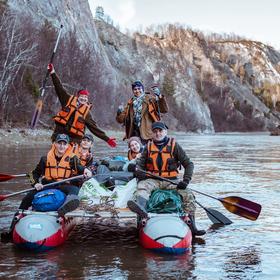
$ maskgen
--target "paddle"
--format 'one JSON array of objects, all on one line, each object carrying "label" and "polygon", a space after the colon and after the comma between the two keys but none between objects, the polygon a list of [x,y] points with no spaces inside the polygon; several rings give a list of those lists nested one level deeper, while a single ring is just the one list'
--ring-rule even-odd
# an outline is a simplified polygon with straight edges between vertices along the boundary
[{"label": "paddle", "polygon": [[[43,98],[45,93],[46,85],[47,81],[49,77],[49,71],[47,70],[43,83],[41,93],[37,102],[35,110],[32,118],[31,125],[30,125],[33,130],[37,124],[38,121],[42,110],[43,102]],[[57,49],[58,44],[61,34],[63,26],[61,24],[59,32],[55,45],[51,58],[49,63],[52,63]]]},{"label": "paddle", "polygon": [[[65,182],[69,182],[74,180],[84,178],[84,175],[79,175],[77,176],[76,176],[59,181],[50,183],[49,184],[45,184],[44,187],[54,186]],[[36,189],[33,187],[31,188],[20,191],[9,194],[4,195],[0,195],[0,201],[2,201],[6,199],[7,198],[19,195],[20,194],[25,193]]]},{"label": "paddle", "polygon": [[[212,198],[221,202],[228,211],[239,216],[246,218],[253,221],[257,219],[261,211],[262,206],[259,204],[249,200],[236,196],[231,196],[223,198],[217,198],[208,194],[189,188],[191,190],[202,195]],[[137,167],[136,166],[134,171],[136,171],[141,172],[146,174],[157,179],[164,181],[166,181],[174,185],[178,184],[174,182],[173,181],[166,178],[161,177],[150,172],[142,170]],[[131,168],[130,170],[127,170],[132,172]]]},{"label": "paddle", "polygon": [[8,181],[9,180],[20,177],[26,177],[29,175],[25,174],[20,174],[14,175],[4,174],[0,173],[0,182]]},{"label": "paddle", "polygon": [[214,224],[219,224],[228,225],[232,223],[232,221],[225,216],[223,214],[216,210],[211,208],[207,208],[205,207],[197,201],[195,201],[200,207],[204,209],[208,217],[212,222]]}]

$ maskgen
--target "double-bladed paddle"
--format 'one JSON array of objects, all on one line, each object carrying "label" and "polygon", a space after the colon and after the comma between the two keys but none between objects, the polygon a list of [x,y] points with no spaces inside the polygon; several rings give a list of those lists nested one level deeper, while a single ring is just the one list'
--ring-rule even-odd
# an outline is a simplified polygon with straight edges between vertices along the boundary
[{"label": "double-bladed paddle", "polygon": [[25,174],[22,174],[12,175],[0,173],[0,182],[2,182],[10,180],[16,178],[22,177],[26,177],[29,175]]},{"label": "double-bladed paddle", "polygon": [[[43,83],[41,93],[39,98],[36,104],[36,106],[31,122],[31,128],[34,129],[37,124],[39,120],[40,115],[42,110],[43,103],[43,99],[45,92],[47,81],[49,77],[49,71],[47,70]],[[60,27],[59,33],[55,44],[55,46],[49,63],[52,63],[57,49],[58,44],[61,34],[63,26],[62,24]]]},{"label": "double-bladed paddle", "polygon": [[[42,185],[45,187],[43,188],[48,187],[58,185],[65,182],[68,182],[79,179],[84,178],[84,175],[79,175],[77,176],[71,177],[60,181],[54,182],[48,184]],[[8,198],[19,195],[20,194],[25,193],[36,189],[33,187],[31,188],[20,191],[9,194],[4,195],[0,195],[0,201],[2,201]]]},{"label": "double-bladed paddle", "polygon": [[[208,197],[212,198],[221,202],[228,211],[239,216],[246,218],[253,221],[257,219],[261,211],[262,206],[259,204],[249,200],[236,196],[231,196],[223,198],[217,198],[208,194],[189,188],[192,191]],[[139,169],[141,168],[135,167],[135,171],[144,173],[151,177],[164,181],[166,181],[174,185],[177,185],[177,183],[169,179],[161,177],[150,172]],[[134,171],[132,170],[128,170],[132,172]],[[211,213],[214,214],[214,212]]]},{"label": "double-bladed paddle", "polygon": [[228,218],[218,211],[214,209],[210,208],[207,208],[202,205],[202,204],[197,201],[195,201],[200,207],[204,209],[208,217],[212,222],[214,224],[220,224],[227,225],[232,224],[232,221]]}]

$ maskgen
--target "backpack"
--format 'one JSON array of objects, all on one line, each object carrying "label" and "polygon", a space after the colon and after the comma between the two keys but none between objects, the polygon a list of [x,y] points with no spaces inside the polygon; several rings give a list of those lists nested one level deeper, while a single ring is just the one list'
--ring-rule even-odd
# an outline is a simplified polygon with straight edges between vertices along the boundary
[{"label": "backpack", "polygon": [[66,196],[63,192],[57,189],[48,189],[39,192],[35,194],[35,195],[32,202],[32,206],[35,211],[45,212],[46,211],[55,211],[59,208],[61,207],[65,200]]},{"label": "backpack", "polygon": [[158,189],[153,191],[147,203],[147,212],[156,213],[175,213],[182,214],[184,213],[181,196],[180,195],[176,190],[164,190]]}]

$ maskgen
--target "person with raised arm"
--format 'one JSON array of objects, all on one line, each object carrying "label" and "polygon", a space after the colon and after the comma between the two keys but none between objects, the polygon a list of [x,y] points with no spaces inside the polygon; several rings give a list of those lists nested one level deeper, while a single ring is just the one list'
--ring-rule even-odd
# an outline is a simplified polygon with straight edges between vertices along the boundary
[{"label": "person with raised arm", "polygon": [[97,137],[105,141],[110,146],[114,148],[117,144],[115,138],[111,138],[107,136],[105,132],[99,128],[96,122],[94,121],[90,112],[92,105],[88,100],[89,95],[89,91],[85,89],[79,90],[76,95],[70,95],[64,88],[60,80],[56,74],[53,64],[48,64],[48,71],[49,71],[54,85],[55,91],[59,99],[61,106],[61,110],[53,118],[55,122],[55,129],[52,136],[52,141],[54,141],[57,135],[63,133],[68,134],[71,139],[71,143],[80,143],[85,133],[85,128],[87,128]]},{"label": "person with raised arm", "polygon": [[117,122],[125,126],[125,135],[124,139],[128,139],[133,136],[141,137],[140,138],[143,144],[146,144],[149,139],[152,139],[152,123],[161,120],[161,113],[168,113],[168,106],[166,102],[165,98],[161,93],[157,85],[153,85],[151,88],[151,93],[145,93],[143,85],[141,81],[135,81],[132,85],[133,96],[129,100],[125,107],[119,105],[116,118]]}]

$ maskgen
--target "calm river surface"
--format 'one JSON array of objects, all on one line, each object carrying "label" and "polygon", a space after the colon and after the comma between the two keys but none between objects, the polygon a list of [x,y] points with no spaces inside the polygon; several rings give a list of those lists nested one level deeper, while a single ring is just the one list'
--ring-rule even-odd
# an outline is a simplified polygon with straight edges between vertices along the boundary
[{"label": "calm river surface", "polygon": [[[195,165],[195,171],[191,186],[194,189],[219,197],[235,195],[260,203],[263,207],[261,214],[258,220],[254,222],[235,215],[227,211],[219,201],[200,195],[196,195],[198,201],[207,207],[213,208],[221,212],[233,221],[232,225],[216,228],[211,227],[211,223],[202,209],[197,210],[198,226],[207,230],[205,237],[193,245],[193,249],[189,254],[177,256],[158,255],[141,248],[138,244],[136,228],[127,228],[109,227],[104,224],[98,225],[93,224],[90,220],[86,220],[74,230],[68,241],[62,246],[52,251],[44,253],[29,253],[16,250],[11,244],[0,243],[0,279],[204,279],[208,280],[215,279],[280,279],[280,224],[280,137],[274,137],[263,134],[240,134],[192,135],[176,134],[177,141],[182,144]],[[32,169],[39,159],[41,155],[48,151],[48,147],[34,148],[10,148],[0,147],[1,161],[1,173],[15,174],[24,173]],[[0,231],[7,230],[13,214],[20,202],[20,196],[0,203]],[[0,193],[4,194],[30,187],[24,179],[15,179],[0,184]],[[107,145],[98,141],[95,154],[99,158],[110,150],[113,155],[124,154],[125,144],[120,144],[117,149],[108,149]]]}]

